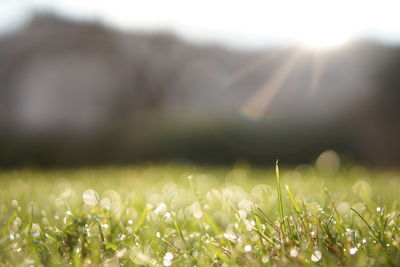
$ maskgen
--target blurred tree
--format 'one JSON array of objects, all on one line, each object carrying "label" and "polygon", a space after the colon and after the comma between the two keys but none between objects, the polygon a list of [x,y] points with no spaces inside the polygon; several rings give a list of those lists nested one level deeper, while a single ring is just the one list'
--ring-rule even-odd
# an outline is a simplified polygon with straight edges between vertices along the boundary
[{"label": "blurred tree", "polygon": [[382,57],[382,61],[376,65],[376,70],[375,74],[376,80],[376,87],[373,95],[371,99],[371,111],[369,120],[373,123],[373,127],[371,135],[371,142],[376,144],[376,150],[372,151],[374,159],[384,165],[395,166],[400,167],[400,81],[400,48],[396,47],[388,47]]}]

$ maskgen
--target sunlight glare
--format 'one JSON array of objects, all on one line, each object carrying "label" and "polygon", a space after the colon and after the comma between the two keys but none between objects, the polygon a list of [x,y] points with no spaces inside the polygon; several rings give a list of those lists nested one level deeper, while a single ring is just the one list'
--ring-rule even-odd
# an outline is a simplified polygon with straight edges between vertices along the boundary
[{"label": "sunlight glare", "polygon": [[354,33],[353,16],[354,9],[358,6],[345,6],[343,1],[325,3],[321,1],[311,0],[307,0],[304,4],[300,4],[296,7],[300,14],[297,18],[296,23],[293,27],[295,31],[294,37],[298,44],[307,49],[318,50],[328,50],[337,48],[343,45],[350,40]]},{"label": "sunlight glare", "polygon": [[336,33],[328,32],[313,32],[315,33],[310,32],[310,33],[305,35],[300,38],[300,42],[303,46],[307,48],[320,50],[331,49],[339,47],[345,44],[349,39],[349,38],[346,34],[342,34],[339,32],[335,34]]}]

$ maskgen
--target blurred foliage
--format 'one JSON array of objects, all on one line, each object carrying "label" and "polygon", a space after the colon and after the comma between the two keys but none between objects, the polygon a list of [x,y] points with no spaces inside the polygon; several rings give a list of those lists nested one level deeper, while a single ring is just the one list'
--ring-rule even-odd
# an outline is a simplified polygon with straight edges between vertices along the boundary
[{"label": "blurred foliage", "polygon": [[102,164],[124,164],[141,161],[154,161],[187,160],[210,163],[229,163],[244,159],[259,164],[278,157],[288,163],[311,162],[324,150],[333,149],[353,160],[379,166],[398,167],[400,163],[399,118],[398,114],[399,88],[399,48],[386,46],[366,41],[355,42],[340,50],[320,54],[308,51],[303,52],[266,110],[258,116],[243,111],[243,105],[277,75],[282,65],[290,59],[294,49],[286,48],[271,48],[259,51],[234,51],[211,45],[198,45],[187,43],[168,33],[121,32],[97,23],[70,21],[47,14],[40,14],[22,29],[0,38],[0,167],[28,165],[49,166],[72,166]]}]

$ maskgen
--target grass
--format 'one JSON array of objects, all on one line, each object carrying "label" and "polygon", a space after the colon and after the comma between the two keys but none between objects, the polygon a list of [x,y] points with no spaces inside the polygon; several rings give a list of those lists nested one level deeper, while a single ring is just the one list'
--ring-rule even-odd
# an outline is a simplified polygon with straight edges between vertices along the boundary
[{"label": "grass", "polygon": [[400,266],[400,216],[398,199],[400,184],[398,173],[369,171],[360,167],[352,167],[335,174],[327,174],[305,165],[292,169],[272,170],[251,169],[243,165],[232,168],[209,168],[173,166],[160,166],[41,171],[30,170],[4,171],[0,173],[0,266],[134,266],[138,265],[175,266],[218,266],[305,265]]}]

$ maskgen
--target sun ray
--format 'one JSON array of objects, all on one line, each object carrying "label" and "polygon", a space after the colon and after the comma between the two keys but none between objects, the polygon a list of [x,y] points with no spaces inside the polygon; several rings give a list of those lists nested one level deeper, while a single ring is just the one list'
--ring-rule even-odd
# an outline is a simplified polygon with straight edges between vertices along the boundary
[{"label": "sun ray", "polygon": [[255,61],[248,64],[234,73],[229,77],[225,80],[225,88],[228,88],[240,80],[244,78],[250,74],[254,71],[260,68],[265,64],[270,61],[276,58],[280,53],[267,53],[267,54]]},{"label": "sun ray", "polygon": [[265,112],[269,106],[271,102],[283,85],[294,66],[298,60],[299,56],[301,55],[300,50],[295,50],[273,75],[265,81],[264,85],[252,95],[249,98],[241,108],[239,112],[242,116],[249,119],[256,120],[260,118]]},{"label": "sun ray", "polygon": [[310,82],[310,86],[308,94],[309,97],[312,97],[315,93],[320,82],[324,69],[326,65],[326,55],[324,54],[318,53],[314,53],[312,57],[311,73]]}]

